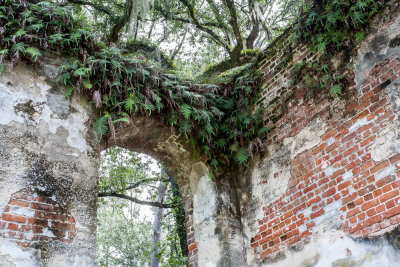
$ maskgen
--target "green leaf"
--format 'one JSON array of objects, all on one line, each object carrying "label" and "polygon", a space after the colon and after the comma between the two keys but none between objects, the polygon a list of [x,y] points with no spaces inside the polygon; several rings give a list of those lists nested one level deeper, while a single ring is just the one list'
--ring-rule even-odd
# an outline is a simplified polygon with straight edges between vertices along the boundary
[{"label": "green leaf", "polygon": [[246,149],[242,147],[243,148],[239,148],[235,155],[235,160],[239,163],[245,165],[246,165],[246,163],[249,157],[249,155]]},{"label": "green leaf", "polygon": [[33,47],[30,47],[25,50],[25,53],[29,54],[32,58],[33,61],[36,61],[37,60],[40,55],[41,57],[41,53],[37,48]]},{"label": "green leaf", "polygon": [[74,88],[72,87],[67,87],[67,88],[64,95],[66,99],[67,98],[69,100],[70,100],[72,95],[74,91]]},{"label": "green leaf", "polygon": [[180,110],[185,119],[187,119],[187,121],[190,117],[192,111],[191,107],[187,104],[183,103],[180,107]]},{"label": "green leaf", "polygon": [[330,95],[333,97],[339,97],[339,96],[341,93],[341,86],[339,84],[335,84],[337,85],[332,86],[330,90]]},{"label": "green leaf", "polygon": [[80,68],[76,70],[75,70],[73,74],[76,78],[78,76],[80,77],[85,76],[89,74],[90,70],[89,68]]},{"label": "green leaf", "polygon": [[90,89],[93,87],[92,83],[88,80],[82,80],[82,85],[85,87],[83,88]]},{"label": "green leaf", "polygon": [[95,118],[93,129],[95,133],[100,139],[105,136],[108,130],[108,119],[109,115],[103,115],[105,116]]},{"label": "green leaf", "polygon": [[22,29],[19,29],[15,34],[16,37],[21,37],[26,34],[26,31]]},{"label": "green leaf", "polygon": [[130,120],[127,118],[121,118],[111,121],[114,123],[121,122],[130,123]]}]

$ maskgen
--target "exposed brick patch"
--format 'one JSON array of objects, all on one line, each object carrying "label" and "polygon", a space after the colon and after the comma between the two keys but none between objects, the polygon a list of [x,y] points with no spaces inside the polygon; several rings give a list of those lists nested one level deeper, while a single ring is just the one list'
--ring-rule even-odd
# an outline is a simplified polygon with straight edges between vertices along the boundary
[{"label": "exposed brick patch", "polygon": [[29,189],[25,189],[13,194],[10,199],[0,218],[0,236],[11,240],[15,242],[20,246],[27,247],[34,241],[53,240],[58,240],[67,243],[72,242],[76,234],[75,221],[71,214],[66,210],[58,205],[55,201],[50,198],[32,193]]},{"label": "exposed brick patch", "polygon": [[[371,155],[373,146],[382,132],[388,129],[395,118],[386,87],[400,77],[400,59],[395,56],[374,67],[371,72],[365,74],[366,79],[360,90],[356,89],[355,84],[350,84],[341,107],[331,99],[322,97],[313,103],[303,103],[299,105],[290,104],[276,123],[268,143],[278,143],[289,137],[294,137],[314,118],[318,118],[329,126],[321,137],[321,142],[314,147],[299,154],[290,162],[291,174],[287,191],[267,207],[263,207],[264,217],[259,223],[259,229],[251,239],[251,245],[260,260],[266,257],[271,257],[282,248],[302,241],[313,233],[316,226],[340,229],[355,237],[382,234],[391,230],[400,223],[400,154],[394,154],[379,162],[374,161]],[[279,77],[283,76],[290,81],[289,71],[284,71],[276,76],[266,73],[268,85],[262,95],[268,97],[278,85]],[[301,90],[292,86],[295,95],[302,95]],[[275,63],[265,63],[266,70],[270,70]]]}]

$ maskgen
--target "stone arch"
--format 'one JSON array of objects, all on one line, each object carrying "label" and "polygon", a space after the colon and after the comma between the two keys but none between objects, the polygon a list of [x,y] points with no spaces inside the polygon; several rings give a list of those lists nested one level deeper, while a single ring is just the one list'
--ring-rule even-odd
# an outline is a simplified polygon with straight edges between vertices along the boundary
[{"label": "stone arch", "polygon": [[[22,63],[7,71],[0,79],[0,112],[5,115],[0,116],[0,212],[4,212],[12,195],[27,188],[33,192],[42,193],[47,197],[54,198],[75,221],[76,233],[73,239],[68,242],[52,239],[35,241],[24,245],[17,245],[8,238],[0,238],[0,257],[10,264],[17,261],[19,256],[24,255],[24,260],[33,266],[40,264],[50,267],[53,260],[61,266],[69,266],[75,264],[79,266],[90,266],[94,264],[95,254],[98,167],[101,150],[105,148],[97,140],[90,128],[89,122],[92,111],[86,100],[76,97],[70,102],[63,97],[64,88],[58,80],[59,67],[63,64],[62,59],[51,57],[39,68],[28,66]],[[190,266],[207,266],[234,265],[245,266],[245,261],[239,207],[235,189],[234,180],[227,176],[223,179],[211,180],[205,162],[194,158],[191,145],[182,138],[171,133],[171,129],[153,117],[142,117],[136,116],[129,127],[117,130],[115,144],[123,148],[150,155],[168,168],[179,186],[184,199],[187,223],[188,246],[190,251]]]},{"label": "stone arch", "polygon": [[[240,218],[236,216],[238,209],[232,214],[228,213],[237,205],[234,186],[226,180],[218,183],[211,178],[211,173],[205,162],[200,159],[195,159],[193,148],[187,140],[181,136],[174,134],[169,127],[152,117],[143,117],[135,116],[132,125],[126,128],[120,129],[116,132],[115,144],[129,150],[146,154],[160,162],[171,174],[178,185],[184,201],[190,266],[225,266],[243,266],[245,257],[242,243]],[[217,192],[223,192],[220,197]],[[114,140],[109,140],[110,144]]]}]

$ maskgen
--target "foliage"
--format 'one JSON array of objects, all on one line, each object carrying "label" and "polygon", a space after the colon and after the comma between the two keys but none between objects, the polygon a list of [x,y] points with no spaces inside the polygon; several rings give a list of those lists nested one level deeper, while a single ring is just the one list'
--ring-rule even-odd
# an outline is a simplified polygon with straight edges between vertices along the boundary
[{"label": "foliage", "polygon": [[[99,36],[87,27],[82,9],[66,5],[61,6],[45,0],[36,4],[23,0],[14,1],[2,0],[0,7],[0,27],[4,31],[0,38],[1,54],[1,64],[6,58],[13,64],[24,58],[31,61],[40,60],[40,51],[57,50],[73,56],[63,68],[62,80],[66,86],[66,98],[76,94],[85,95],[96,107],[98,111],[97,116],[94,120],[93,128],[99,137],[115,137],[116,127],[128,124],[134,115],[153,116],[167,125],[174,131],[193,142],[206,160],[217,169],[218,165],[226,159],[231,159],[245,165],[255,150],[261,149],[263,145],[262,140],[270,129],[263,127],[263,107],[259,105],[256,111],[254,107],[259,96],[260,75],[251,64],[245,65],[239,73],[221,79],[219,85],[197,83],[182,79],[172,72],[164,71],[156,62],[143,58],[139,58],[128,50],[99,42]],[[344,46],[351,46],[353,41],[363,37],[362,29],[381,5],[380,1],[365,0],[349,1],[334,1],[312,1],[297,23],[298,39],[310,40],[315,51],[326,49],[327,55],[332,55]],[[330,64],[321,61],[310,66],[304,62],[297,66],[297,76],[312,88],[329,88],[333,96],[339,96],[345,80],[341,74],[335,73]],[[194,11],[192,2],[180,0],[179,3],[165,2],[171,5],[171,10],[182,8]],[[224,3],[228,15],[224,20],[233,19],[235,11],[235,2],[228,1]],[[244,50],[242,45],[238,54],[251,54],[252,50]],[[203,19],[194,23],[197,28],[207,21]]]},{"label": "foliage", "polygon": [[[198,74],[210,64],[219,66],[212,69],[214,72],[223,71],[249,62],[253,57],[249,56],[244,59],[241,54],[242,50],[258,48],[262,49],[289,24],[296,16],[303,1],[293,0],[226,0],[222,1],[212,0],[199,1],[187,0],[171,0],[155,1],[152,9],[147,17],[140,16],[138,21],[131,8],[138,0],[114,0],[110,1],[94,0],[66,0],[70,3],[74,3],[81,8],[82,12],[88,13],[93,18],[92,27],[106,33],[114,43],[125,39],[149,39],[167,51],[172,58],[177,58],[179,63],[189,62],[185,69],[190,68],[189,73]],[[149,0],[139,0],[145,3]],[[120,33],[116,34],[116,28]]]},{"label": "foliage", "polygon": [[97,246],[97,263],[99,267],[114,266],[149,266],[149,253],[152,248],[152,225],[151,221],[141,218],[140,210],[138,206],[116,199],[99,202],[98,215]]},{"label": "foliage", "polygon": [[[97,259],[99,266],[149,266],[152,251],[152,242],[153,226],[154,208],[145,207],[124,199],[112,197],[101,197],[99,202],[98,217],[98,235],[97,244],[98,248]],[[150,201],[157,199],[157,185],[163,177],[160,171],[160,166],[150,157],[116,147],[108,149],[102,153],[100,172],[99,195],[105,192],[113,191],[139,198],[145,198]],[[184,228],[184,248],[187,249],[186,238],[186,226],[181,197],[174,182],[167,193],[167,202],[174,203],[173,208],[165,210],[162,220],[163,237],[158,244],[159,251],[157,255],[163,266],[185,266],[187,262],[187,257],[183,256],[181,236],[179,232]],[[176,215],[182,213],[184,220],[178,220]],[[174,187],[178,191],[177,195]],[[144,214],[151,217],[143,216]]]},{"label": "foliage", "polygon": [[[136,153],[117,147],[112,147],[103,152],[101,159],[101,163],[99,187],[99,193],[110,192],[115,192],[123,194],[127,193],[129,187],[136,184],[141,181],[146,181],[145,183],[133,188],[135,193],[141,193],[144,186],[161,178],[160,175],[152,169],[159,168],[159,166],[154,166],[152,159],[147,156],[140,156]],[[147,191],[150,198],[154,198],[158,190]],[[147,181],[150,177],[151,181],[147,182]]]},{"label": "foliage", "polygon": [[68,6],[61,7],[46,1],[34,4],[21,0],[16,2],[5,0],[0,7],[8,16],[2,15],[0,25],[6,29],[0,43],[2,49],[8,49],[3,58],[7,57],[14,63],[21,59],[21,54],[26,53],[26,47],[38,47],[42,50],[62,48],[64,53],[72,52],[75,56],[63,68],[62,79],[67,88],[66,95],[79,94],[85,95],[98,108],[98,115],[94,121],[94,129],[101,138],[108,133],[115,137],[115,125],[128,124],[132,115],[137,114],[148,116],[155,116],[187,138],[196,138],[205,158],[215,163],[218,156],[225,153],[245,164],[250,153],[261,146],[260,132],[265,132],[262,126],[261,106],[257,111],[250,110],[257,98],[259,80],[257,72],[247,69],[234,79],[220,86],[198,84],[180,79],[172,73],[166,73],[153,62],[135,57],[122,49],[106,46],[100,43],[95,43],[95,34],[84,26],[83,20],[77,21],[72,18],[74,9]]},{"label": "foliage", "polygon": [[[365,0],[335,0],[331,1],[325,0],[315,0],[310,2],[304,8],[305,12],[301,14],[298,22],[295,26],[298,40],[309,42],[314,53],[324,53],[325,55],[311,65],[303,62],[296,66],[296,76],[312,88],[330,88],[330,94],[334,97],[338,97],[342,92],[341,88],[345,86],[347,81],[342,73],[338,73],[329,61],[340,51],[347,50],[348,57],[354,50],[358,43],[364,39],[366,26],[374,15],[384,6],[385,1]],[[344,61],[349,60],[346,57]]]}]

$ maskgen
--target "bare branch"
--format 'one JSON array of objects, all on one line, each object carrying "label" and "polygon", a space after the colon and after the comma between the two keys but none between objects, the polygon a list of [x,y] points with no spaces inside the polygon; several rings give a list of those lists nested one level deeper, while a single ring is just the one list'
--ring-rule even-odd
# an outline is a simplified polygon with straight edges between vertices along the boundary
[{"label": "bare branch", "polygon": [[127,187],[126,186],[126,190],[130,190],[136,188],[141,185],[146,183],[159,181],[166,182],[169,180],[167,179],[153,178],[149,178],[147,179],[143,179]]},{"label": "bare branch", "polygon": [[179,44],[175,50],[171,57],[171,60],[174,60],[176,56],[179,52],[181,49],[187,34],[188,30],[189,29],[186,29],[182,38]]},{"label": "bare branch", "polygon": [[221,39],[215,32],[210,29],[203,26],[202,25],[198,20],[195,15],[194,11],[194,7],[187,1],[189,0],[178,0],[185,6],[186,6],[188,13],[196,27],[198,29],[204,32],[205,32],[212,37],[212,39],[216,41],[218,43],[230,54],[232,53],[231,50],[227,44],[221,40]]},{"label": "bare branch", "polygon": [[100,193],[99,192],[98,197],[115,197],[128,200],[136,203],[141,205],[145,205],[150,206],[162,208],[172,208],[172,206],[171,204],[167,204],[156,202],[151,202],[140,200],[136,198],[126,195],[117,193],[109,192],[107,193]]}]

